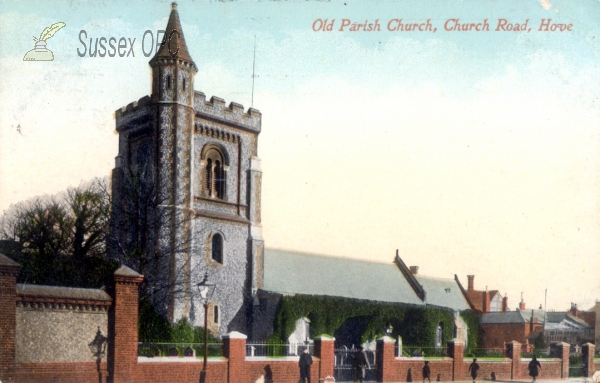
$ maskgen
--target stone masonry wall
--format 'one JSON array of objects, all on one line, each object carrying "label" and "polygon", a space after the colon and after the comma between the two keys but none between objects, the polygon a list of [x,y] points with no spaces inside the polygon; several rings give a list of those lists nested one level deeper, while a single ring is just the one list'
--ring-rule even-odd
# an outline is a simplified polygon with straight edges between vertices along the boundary
[{"label": "stone masonry wall", "polygon": [[[192,284],[197,283],[203,278],[204,273],[208,270],[209,280],[217,284],[211,301],[219,303],[219,335],[223,335],[231,331],[236,331],[247,333],[245,326],[246,322],[246,315],[243,309],[244,303],[244,290],[246,281],[248,230],[248,226],[240,223],[232,223],[206,218],[200,220],[194,220],[191,277]],[[207,262],[207,258],[210,257],[209,237],[215,233],[220,233],[223,237],[223,263],[220,265]],[[194,326],[203,326],[204,320],[204,310],[196,289],[193,293],[189,318]],[[184,306],[182,301],[177,306],[177,308]],[[175,312],[182,313],[178,308]]]},{"label": "stone masonry wall", "polygon": [[93,309],[89,306],[81,308],[77,305],[59,305],[55,307],[45,304],[24,304],[19,301],[16,311],[16,359],[17,363],[64,362],[92,362],[96,360],[89,349],[88,344],[93,341],[99,328],[103,335],[107,337],[108,329],[108,318],[106,310]]}]

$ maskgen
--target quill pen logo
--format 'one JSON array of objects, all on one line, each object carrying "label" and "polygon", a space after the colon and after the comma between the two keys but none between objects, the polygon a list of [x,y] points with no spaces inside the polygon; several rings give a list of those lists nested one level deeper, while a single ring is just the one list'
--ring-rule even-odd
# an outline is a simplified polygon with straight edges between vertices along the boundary
[{"label": "quill pen logo", "polygon": [[27,52],[22,61],[53,61],[54,57],[53,52],[46,48],[47,40],[51,38],[57,32],[61,29],[67,25],[63,22],[58,22],[44,29],[39,38],[34,36],[35,45],[34,49]]}]

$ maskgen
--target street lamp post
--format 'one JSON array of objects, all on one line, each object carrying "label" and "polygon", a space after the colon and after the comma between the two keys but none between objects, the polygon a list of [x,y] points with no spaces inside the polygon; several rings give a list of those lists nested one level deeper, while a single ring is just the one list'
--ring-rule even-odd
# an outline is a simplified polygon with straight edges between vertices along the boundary
[{"label": "street lamp post", "polygon": [[214,292],[216,284],[208,281],[208,271],[205,272],[204,278],[201,282],[197,284],[198,289],[200,294],[201,301],[204,307],[204,346],[203,369],[203,374],[206,374],[207,366],[208,342],[208,312],[209,302]]}]

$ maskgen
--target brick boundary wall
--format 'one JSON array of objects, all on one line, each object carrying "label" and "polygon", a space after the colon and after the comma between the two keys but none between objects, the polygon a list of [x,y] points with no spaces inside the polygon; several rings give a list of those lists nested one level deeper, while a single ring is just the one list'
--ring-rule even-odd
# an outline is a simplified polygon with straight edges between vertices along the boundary
[{"label": "brick boundary wall", "polygon": [[513,341],[507,344],[507,355],[511,360],[511,379],[519,379],[521,376],[521,370],[520,366],[521,362],[521,342]]},{"label": "brick boundary wall", "polygon": [[16,351],[16,343],[15,339],[16,331],[16,280],[20,269],[20,265],[0,253],[0,380],[10,382],[14,374]]},{"label": "brick boundary wall", "polygon": [[584,377],[592,378],[594,372],[598,370],[598,368],[595,363],[594,359],[595,351],[595,345],[591,343],[585,343],[582,348],[582,360],[584,364],[585,368]]},{"label": "brick boundary wall", "polygon": [[135,368],[138,361],[138,318],[139,284],[144,280],[142,276],[126,266],[121,266],[114,274],[114,279],[112,292],[113,298],[113,305],[109,311],[109,326],[108,364],[109,382],[129,382],[134,381]]},{"label": "brick boundary wall", "polygon": [[560,379],[568,379],[569,373],[569,360],[570,348],[570,344],[562,342],[555,345],[558,350],[558,354],[560,355],[561,363],[561,372]]},{"label": "brick boundary wall", "polygon": [[[136,383],[164,382],[169,383],[253,383],[263,376],[266,382],[295,383],[299,382],[299,369],[297,359],[246,358],[246,335],[234,332],[223,337],[223,358],[209,358],[206,375],[202,374],[203,362],[199,359],[184,359],[142,358],[137,356],[138,288],[144,277],[123,266],[115,272],[111,293],[113,301],[109,311],[109,324],[107,362],[98,364],[94,362],[15,363],[15,353],[16,279],[20,266],[0,254],[0,380],[4,383],[77,383],[81,382]],[[394,340],[386,336],[376,341],[376,377],[379,382],[421,381],[424,359],[396,357]],[[479,360],[479,379],[492,379],[492,372],[497,380],[528,379],[527,365],[529,360],[521,360],[521,344],[514,341],[507,345],[507,356],[504,361],[493,361]],[[471,361],[463,359],[464,344],[456,340],[448,343],[448,357],[438,360],[429,360],[433,382],[439,374],[441,381],[469,380],[468,367]],[[327,336],[315,337],[315,351],[311,368],[311,381],[316,383],[334,375],[334,338]],[[542,361],[541,379],[564,379],[568,378],[569,358],[569,344],[560,343],[555,346],[560,356],[552,361]],[[600,361],[593,361],[594,345],[588,344],[584,348],[588,376],[600,368]]]},{"label": "brick boundary wall", "polygon": [[[551,378],[556,379],[563,379],[562,367],[562,360],[556,359],[552,361],[544,360],[539,360],[541,367],[537,378],[542,380]],[[527,359],[522,361],[520,365],[520,373],[523,381],[524,380],[530,379],[528,365],[531,359]],[[567,379],[568,375],[568,366],[565,374],[564,379]]]},{"label": "brick boundary wall", "polygon": [[464,344],[459,341],[455,340],[448,343],[448,356],[453,359],[452,372],[452,380],[460,380],[460,377],[464,376],[466,369],[463,362]]},{"label": "brick boundary wall", "polygon": [[334,345],[335,338],[330,337],[325,335],[318,336],[314,340],[314,354],[319,360],[318,379],[324,379],[329,376],[334,377],[335,350]]},{"label": "brick boundary wall", "polygon": [[[493,376],[495,376],[495,380],[509,380],[513,377],[511,376],[512,366],[512,361],[508,359],[504,361],[492,361],[478,360],[477,362],[480,367],[478,374],[478,379],[487,380],[493,380]],[[454,380],[471,380],[470,373],[467,371],[469,366],[472,361],[464,361],[465,370],[465,374],[462,378]]]},{"label": "brick boundary wall", "polygon": [[98,371],[98,365],[94,362],[48,362],[46,363],[19,363],[15,365],[15,370],[14,377],[12,381],[20,383],[69,383],[92,382],[107,382],[107,363],[100,363],[100,371]]}]

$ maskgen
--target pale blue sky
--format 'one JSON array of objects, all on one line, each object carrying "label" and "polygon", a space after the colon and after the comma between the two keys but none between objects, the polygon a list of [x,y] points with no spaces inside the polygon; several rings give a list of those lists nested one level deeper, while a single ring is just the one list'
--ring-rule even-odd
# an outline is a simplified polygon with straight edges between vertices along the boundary
[{"label": "pale blue sky", "polygon": [[[263,128],[258,145],[264,171],[263,205],[264,229],[267,246],[391,262],[397,247],[407,264],[419,264],[424,274],[442,277],[476,275],[476,285],[508,293],[510,307],[516,306],[521,290],[533,307],[543,302],[543,290],[548,287],[550,308],[568,309],[571,300],[590,307],[600,295],[600,229],[598,215],[600,208],[600,25],[600,1],[507,0],[503,1],[405,1],[267,2],[177,2],[189,50],[199,69],[194,86],[196,90],[251,106],[253,44],[256,36],[256,76],[254,106],[263,112]],[[110,174],[117,151],[113,111],[150,92],[150,72],[141,47],[144,30],[165,29],[170,1],[35,2],[0,1],[0,211],[25,198],[44,193],[55,193],[90,177]],[[135,58],[79,57],[81,29],[91,38],[135,38]],[[499,17],[518,24],[529,20],[530,33],[500,32],[444,32],[444,21],[457,17],[463,22],[479,22],[487,18],[493,31]],[[60,20],[67,25],[47,42],[56,59],[52,62],[22,62],[24,56],[44,28]],[[380,20],[382,32],[312,32],[312,23],[317,19],[336,19],[336,31],[344,17],[357,22]],[[438,32],[388,32],[385,25],[396,17],[406,22],[432,22]],[[537,32],[541,18],[573,26],[571,32]],[[557,287],[557,274],[571,282]]]}]

